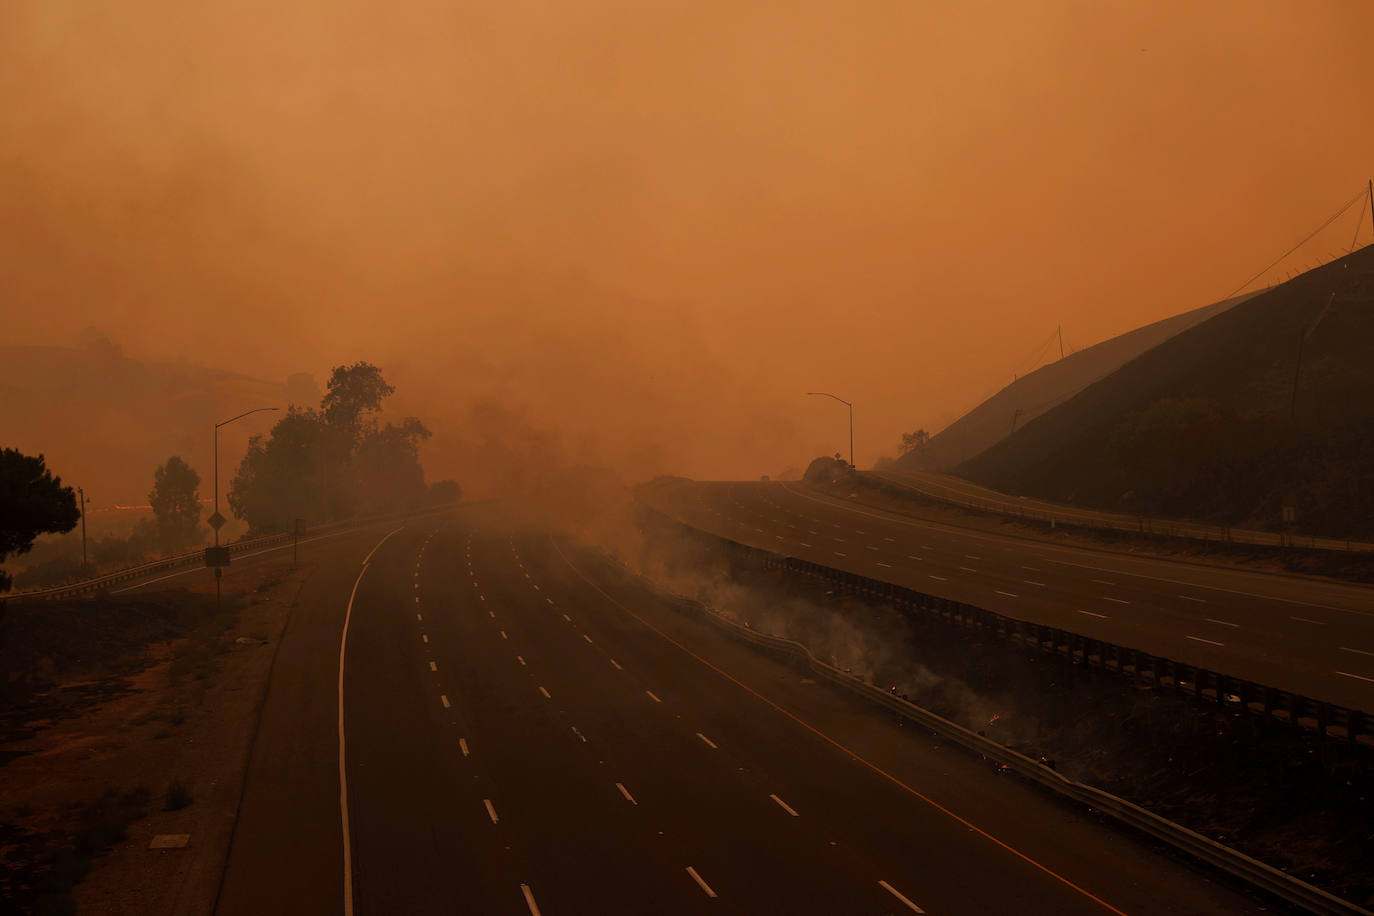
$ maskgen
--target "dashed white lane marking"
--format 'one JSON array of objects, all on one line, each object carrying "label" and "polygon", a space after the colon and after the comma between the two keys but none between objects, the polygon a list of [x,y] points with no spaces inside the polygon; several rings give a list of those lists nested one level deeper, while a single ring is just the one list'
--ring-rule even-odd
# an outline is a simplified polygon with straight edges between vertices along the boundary
[{"label": "dashed white lane marking", "polygon": [[587,743],[587,739],[579,730],[576,726],[570,726],[572,731],[583,743]]},{"label": "dashed white lane marking", "polygon": [[417,596],[415,598],[415,603],[419,603],[420,602],[420,598],[421,597]]},{"label": "dashed white lane marking", "polygon": [[421,623],[423,619],[421,614],[417,613],[416,615],[417,621],[421,621]]},{"label": "dashed white lane marking", "polygon": [[539,588],[541,587],[534,583],[533,588],[537,591],[542,589]]},{"label": "dashed white lane marking", "polygon": [[583,633],[583,638],[588,644],[592,644],[593,640],[587,635]]},{"label": "dashed white lane marking", "polygon": [[1109,586],[1116,586],[1116,583],[1111,581],[1096,579],[1089,580],[1097,584],[1101,584]]},{"label": "dashed white lane marking", "polygon": [[432,672],[437,671],[437,664],[433,661],[429,661],[429,667]]},{"label": "dashed white lane marking", "polygon": [[485,602],[485,596],[479,594],[479,599],[484,602]]},{"label": "dashed white lane marking", "polygon": [[1007,597],[1016,598],[1020,597],[1016,594],[998,590],[995,594],[1001,595]]},{"label": "dashed white lane marking", "polygon": [[539,690],[545,698],[552,699],[547,689],[542,686],[539,686]]},{"label": "dashed white lane marking", "polygon": [[1374,652],[1347,647],[1339,647],[1340,651],[1344,651],[1356,654],[1374,657]]},{"label": "dashed white lane marking", "polygon": [[517,659],[520,665],[526,666],[526,662],[521,655],[516,655]]},{"label": "dashed white lane marking", "polygon": [[495,620],[495,616],[494,611],[490,610],[489,610],[489,617]]},{"label": "dashed white lane marking", "polygon": [[459,738],[459,746],[463,756],[465,757],[469,757],[469,749],[465,738]]},{"label": "dashed white lane marking", "polygon": [[801,546],[808,548],[812,548],[813,545],[803,542],[799,542]]},{"label": "dashed white lane marking", "polygon": [[505,631],[501,629],[500,634],[502,639],[508,639],[508,637]]},{"label": "dashed white lane marking", "polygon": [[632,804],[637,806],[637,802],[629,791],[624,786],[621,782],[616,782],[616,786],[626,800]]},{"label": "dashed white lane marking", "polygon": [[770,794],[770,798],[774,801],[785,811],[790,815],[794,817],[799,816],[797,812],[775,794]]},{"label": "dashed white lane marking", "polygon": [[1116,603],[1125,605],[1129,605],[1130,601],[1110,597],[1108,596],[1102,596],[1104,600],[1110,601]]},{"label": "dashed white lane marking", "polygon": [[895,538],[888,537],[884,537],[883,540],[890,543],[895,543]]},{"label": "dashed white lane marking", "polygon": [[847,554],[839,552],[835,552],[834,555],[838,557],[842,557],[842,558],[847,556]]},{"label": "dashed white lane marking", "polygon": [[845,543],[845,540],[840,538],[832,538],[833,541],[840,543]]},{"label": "dashed white lane marking", "polygon": [[708,738],[698,731],[697,735],[700,739],[710,747],[714,749],[718,749],[716,744],[715,744]]},{"label": "dashed white lane marking", "polygon": [[450,708],[451,704],[449,700],[446,695],[441,695],[441,701],[444,708]]},{"label": "dashed white lane marking", "polygon": [[546,603],[552,606],[554,603],[551,598],[546,598]]},{"label": "dashed white lane marking", "polygon": [[1336,671],[1335,673],[1342,676],[1367,682],[1374,683],[1374,678],[1366,677],[1361,675],[1353,674],[1341,671]]},{"label": "dashed white lane marking", "polygon": [[1204,618],[1205,622],[1210,622],[1216,624],[1233,628],[1239,628],[1240,624],[1219,619],[1209,618]]},{"label": "dashed white lane marking", "polygon": [[610,663],[618,670],[623,670],[620,664],[613,659],[610,659]]},{"label": "dashed white lane marking", "polygon": [[422,639],[424,643],[428,643],[429,641],[427,634],[422,634]]},{"label": "dashed white lane marking", "polygon": [[982,558],[980,556],[970,555],[964,555],[964,558],[968,559],[979,560]]},{"label": "dashed white lane marking", "polygon": [[654,702],[658,703],[662,702],[660,698],[655,695],[652,691],[646,689],[645,692]]},{"label": "dashed white lane marking", "polygon": [[573,623],[570,617],[565,613],[561,615],[565,621],[569,623]]},{"label": "dashed white lane marking", "polygon": [[521,884],[520,887],[531,916],[541,916],[541,913],[533,895],[532,891],[528,885]]},{"label": "dashed white lane marking", "polygon": [[916,913],[921,914],[926,912],[884,880],[880,881],[879,885]]},{"label": "dashed white lane marking", "polygon": [[1106,615],[1102,614],[1084,610],[1078,610],[1078,613],[1096,618],[1105,619],[1111,619]]},{"label": "dashed white lane marking", "polygon": [[884,563],[880,561],[876,561],[876,565],[886,568],[893,568],[892,564]]},{"label": "dashed white lane marking", "polygon": [[879,549],[878,547],[869,545],[865,548],[871,551],[878,551]]},{"label": "dashed white lane marking", "polygon": [[1024,565],[1020,567],[1024,570],[1039,572],[1040,569]]},{"label": "dashed white lane marking", "polygon": [[927,577],[939,581],[947,581],[946,577],[937,576],[932,574]]},{"label": "dashed white lane marking", "polygon": [[686,869],[687,872],[707,895],[709,897],[716,899],[717,895],[695,870],[693,867],[689,866]]},{"label": "dashed white lane marking", "polygon": [[1224,643],[1195,636],[1188,635],[1184,638],[1195,641],[1220,647],[1224,647]]},{"label": "dashed white lane marking", "polygon": [[1046,583],[1030,580],[1022,580],[1024,584],[1028,584],[1039,587],[1046,587]]},{"label": "dashed white lane marking", "polygon": [[1297,622],[1301,622],[1321,626],[1327,625],[1326,622],[1319,621],[1301,617],[1294,616],[1290,616],[1289,619]]},{"label": "dashed white lane marking", "polygon": [[483,803],[492,822],[494,824],[498,823],[499,819],[492,803],[489,799],[484,799]]},{"label": "dashed white lane marking", "polygon": [[907,555],[906,559],[920,561],[924,559],[918,556],[912,555]]},{"label": "dashed white lane marking", "polygon": [[1208,603],[1206,599],[1199,598],[1191,596],[1183,595],[1178,595],[1177,597],[1183,600],[1191,601],[1197,603]]},{"label": "dashed white lane marking", "polygon": [[979,571],[976,569],[962,566],[958,568],[962,571],[973,573],[977,573]]}]

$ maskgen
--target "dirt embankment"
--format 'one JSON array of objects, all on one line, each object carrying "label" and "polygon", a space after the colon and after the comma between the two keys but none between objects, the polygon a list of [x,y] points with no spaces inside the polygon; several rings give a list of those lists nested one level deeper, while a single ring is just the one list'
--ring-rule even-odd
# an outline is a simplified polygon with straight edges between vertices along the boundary
[{"label": "dirt embankment", "polygon": [[[213,902],[237,806],[246,759],[276,644],[307,571],[246,567],[230,578],[221,610],[212,592],[184,590],[56,602],[11,604],[0,613],[0,899],[0,913],[208,913]],[[149,849],[154,836],[173,836],[173,848]]]}]

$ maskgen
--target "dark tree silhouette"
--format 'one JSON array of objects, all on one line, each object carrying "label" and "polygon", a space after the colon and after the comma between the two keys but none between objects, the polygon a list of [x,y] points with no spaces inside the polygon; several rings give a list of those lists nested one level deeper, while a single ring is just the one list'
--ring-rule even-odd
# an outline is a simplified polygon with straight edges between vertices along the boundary
[{"label": "dark tree silhouette", "polygon": [[386,382],[379,368],[366,362],[359,362],[349,366],[335,367],[327,384],[327,391],[321,402],[321,413],[325,422],[331,427],[349,435],[350,439],[356,439],[360,433],[364,417],[377,412],[383,400],[394,392],[394,388]]},{"label": "dark tree silhouette", "polygon": [[[73,488],[62,486],[60,477],[55,477],[46,469],[43,455],[29,457],[14,449],[0,449],[0,564],[10,555],[21,555],[31,550],[35,537],[44,533],[63,533],[73,530],[80,517]],[[11,577],[0,569],[0,592],[8,591],[11,584]]]},{"label": "dark tree silhouette", "polygon": [[186,549],[198,542],[197,531],[201,513],[197,490],[200,480],[198,473],[177,456],[172,456],[156,470],[154,486],[148,497],[154,513],[160,541],[165,550],[174,551]]}]

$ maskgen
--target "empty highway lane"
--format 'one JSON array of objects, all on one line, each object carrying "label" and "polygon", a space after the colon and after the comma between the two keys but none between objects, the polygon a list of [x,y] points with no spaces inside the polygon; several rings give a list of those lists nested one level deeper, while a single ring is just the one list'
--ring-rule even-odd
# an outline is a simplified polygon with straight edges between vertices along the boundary
[{"label": "empty highway lane", "polygon": [[[844,694],[729,639],[597,557],[544,534],[505,530],[492,510],[404,526],[314,590],[280,647],[219,907],[221,913],[277,912],[686,913],[1184,913],[1259,912],[1249,897],[1027,788]],[[273,771],[290,766],[298,795]]]}]

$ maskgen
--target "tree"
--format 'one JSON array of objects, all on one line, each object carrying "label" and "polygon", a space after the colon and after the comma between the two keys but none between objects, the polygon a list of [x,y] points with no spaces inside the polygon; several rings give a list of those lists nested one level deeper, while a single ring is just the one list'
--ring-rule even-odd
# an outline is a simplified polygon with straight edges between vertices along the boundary
[{"label": "tree", "polygon": [[[11,554],[21,555],[31,550],[35,537],[44,533],[66,533],[74,528],[80,518],[73,487],[62,487],[60,477],[54,477],[46,467],[43,455],[29,457],[15,449],[0,449],[0,564]],[[0,569],[0,593],[9,590],[12,579]]]},{"label": "tree", "polygon": [[430,483],[428,499],[429,503],[435,505],[442,505],[456,503],[461,499],[461,489],[458,483],[450,478]]},{"label": "tree", "polygon": [[384,511],[410,508],[423,504],[428,493],[418,455],[418,443],[429,438],[431,432],[415,417],[406,417],[400,425],[387,424],[366,434],[359,443],[352,465],[356,475],[360,508],[364,511]]},{"label": "tree", "polygon": [[326,424],[346,434],[351,446],[361,432],[364,417],[379,411],[382,401],[394,392],[394,388],[386,382],[379,368],[366,362],[359,362],[349,366],[335,367],[327,384],[327,391],[321,402],[321,414]]},{"label": "tree", "polygon": [[899,450],[900,455],[904,456],[913,452],[918,453],[923,452],[930,442],[930,434],[922,428],[910,433],[902,434]]},{"label": "tree", "polygon": [[229,487],[228,500],[234,515],[246,521],[252,531],[290,530],[296,517],[319,521],[348,514],[339,510],[347,491],[344,464],[331,465],[332,456],[326,444],[328,430],[317,411],[293,407],[272,428],[267,438],[256,436],[250,439],[248,449]]},{"label": "tree", "polygon": [[164,549],[171,552],[187,549],[201,540],[197,535],[201,511],[197,489],[200,482],[199,474],[178,456],[173,456],[155,471],[154,486],[148,496],[157,526],[159,540]]}]

